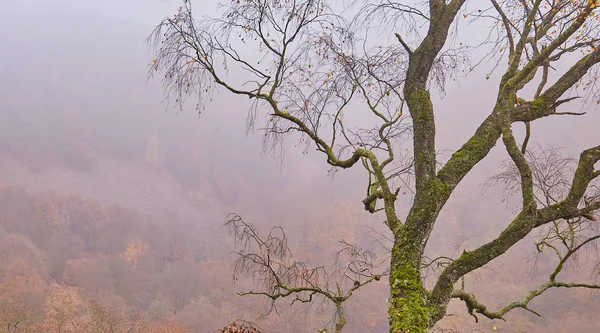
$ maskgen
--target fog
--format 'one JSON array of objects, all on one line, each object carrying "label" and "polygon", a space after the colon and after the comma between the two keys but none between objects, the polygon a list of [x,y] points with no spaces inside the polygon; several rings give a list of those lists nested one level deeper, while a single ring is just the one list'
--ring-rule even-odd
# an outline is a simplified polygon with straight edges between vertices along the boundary
[{"label": "fog", "polygon": [[[362,206],[367,180],[361,169],[343,170],[330,177],[324,156],[311,149],[307,154],[294,136],[285,142],[283,162],[263,149],[260,130],[246,134],[246,114],[250,105],[248,99],[219,92],[199,115],[192,102],[182,111],[166,106],[159,79],[148,80],[148,67],[152,58],[144,41],[161,18],[176,12],[177,0],[79,1],[4,1],[0,8],[0,224],[0,297],[15,298],[7,288],[10,276],[36,276],[37,282],[16,283],[32,293],[35,316],[43,319],[49,291],[54,289],[59,300],[95,298],[128,315],[138,309],[161,323],[167,332],[212,332],[237,319],[253,321],[273,332],[314,332],[334,317],[327,304],[310,306],[279,304],[279,312],[259,317],[270,309],[261,297],[237,296],[235,292],[253,289],[252,279],[232,280],[233,240],[222,227],[229,213],[237,213],[264,231],[278,224],[285,229],[297,258],[313,265],[331,262],[341,239],[384,253],[374,239],[387,232],[380,216],[368,214]],[[459,247],[471,249],[494,238],[509,223],[515,208],[498,187],[483,191],[482,182],[498,171],[499,162],[508,158],[502,147],[496,148],[461,184],[443,211],[427,249],[431,255],[450,254]],[[543,318],[524,311],[510,313],[506,322],[482,319],[476,324],[459,302],[450,304],[451,315],[439,324],[460,332],[490,332],[495,325],[500,332],[592,332],[600,330],[600,323],[593,321],[600,308],[600,294],[586,290],[576,291],[554,290],[531,303]],[[437,94],[435,99],[440,157],[459,148],[487,115],[495,100],[499,79],[482,80],[484,69],[448,85],[445,97]],[[494,308],[520,297],[543,280],[554,263],[549,255],[536,259],[532,237],[468,280],[469,288]],[[600,113],[592,108],[585,117],[558,117],[543,119],[533,125],[533,141],[562,147],[573,156],[600,141]],[[363,288],[348,304],[348,332],[387,332],[386,281]],[[581,269],[567,272],[568,278],[588,280],[597,258],[591,255],[580,259]],[[60,305],[75,319],[82,309]],[[217,2],[201,1],[208,15]],[[539,274],[531,274],[534,266]]]}]

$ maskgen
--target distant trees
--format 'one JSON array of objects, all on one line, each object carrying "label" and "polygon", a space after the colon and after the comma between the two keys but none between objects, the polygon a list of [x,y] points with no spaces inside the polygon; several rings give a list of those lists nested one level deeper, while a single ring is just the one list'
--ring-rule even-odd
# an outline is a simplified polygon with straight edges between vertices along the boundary
[{"label": "distant trees", "polygon": [[77,288],[67,286],[55,285],[50,288],[45,300],[46,316],[44,323],[44,327],[49,331],[70,333],[81,332],[83,324],[81,318],[85,311],[85,304]]},{"label": "distant trees", "polygon": [[173,314],[176,314],[186,306],[192,298],[198,296],[202,283],[198,283],[201,272],[199,264],[192,258],[187,257],[176,261],[169,265],[162,275],[160,291],[164,298],[169,301]]},{"label": "distant trees", "polygon": [[[186,332],[185,328],[163,317],[150,318],[145,311],[160,290],[153,290],[153,277],[159,278],[164,272],[166,281],[183,273],[190,283],[176,295],[183,297],[185,302],[196,294],[187,292],[199,288],[194,279],[198,272],[185,270],[186,265],[179,265],[181,273],[176,269],[169,272],[156,271],[152,256],[148,254],[149,246],[145,239],[151,236],[139,215],[134,211],[118,206],[104,207],[75,195],[61,195],[51,192],[30,194],[14,187],[2,187],[0,191],[0,212],[2,219],[0,238],[0,333],[29,332],[33,333],[80,332],[155,332],[159,333]],[[156,248],[160,248],[160,238],[167,238],[162,231],[154,240]],[[173,288],[181,287],[178,280],[173,280]],[[188,265],[198,267],[194,260],[188,259]],[[165,264],[175,263],[175,258],[171,258]],[[177,303],[179,309],[186,305]],[[163,292],[170,287],[163,285]]]},{"label": "distant trees", "polygon": [[142,255],[146,252],[148,248],[148,244],[145,242],[141,242],[133,240],[128,243],[126,248],[124,252],[124,258],[132,264],[133,268],[137,267],[141,255]]},{"label": "distant trees", "polygon": [[119,333],[123,332],[140,333],[144,332],[153,333],[184,333],[188,332],[186,328],[166,319],[149,321],[138,311],[131,311],[127,312],[122,309],[83,294],[75,287],[53,286],[46,300],[46,319],[40,327],[42,332],[96,332]]},{"label": "distant trees", "polygon": [[30,266],[27,262],[21,259],[17,259],[9,264],[0,283],[0,323],[2,324],[0,332],[7,333],[25,331],[43,317],[43,305],[46,283],[35,269]]},{"label": "distant trees", "polygon": [[35,270],[38,274],[45,275],[47,271],[47,255],[41,250],[26,236],[18,234],[8,234],[1,238],[0,239],[0,277],[3,277],[7,272],[13,262],[20,261]]},{"label": "distant trees", "polygon": [[109,263],[111,257],[107,255],[102,256],[96,256],[89,258],[82,258],[72,259],[66,262],[63,275],[61,280],[68,285],[78,286],[81,288],[90,292],[98,292],[108,290],[112,290],[115,282],[112,276],[112,272]]},{"label": "distant trees", "polygon": [[[567,109],[578,98],[597,104],[597,80],[600,60],[599,9],[597,0],[554,1],[531,0],[449,1],[354,1],[357,6],[340,13],[346,2],[249,0],[222,2],[220,18],[197,17],[189,0],[185,0],[176,14],[161,21],[149,38],[156,54],[148,72],[161,74],[166,96],[181,108],[189,96],[199,97],[198,108],[203,108],[217,90],[249,99],[253,103],[247,115],[249,129],[263,120],[265,145],[280,157],[282,139],[296,133],[301,145],[319,152],[333,171],[358,167],[364,169],[366,190],[361,204],[367,212],[381,214],[393,238],[390,254],[388,314],[390,333],[425,333],[446,315],[451,299],[463,301],[470,315],[498,319],[518,308],[538,314],[529,307],[531,300],[554,288],[600,288],[596,284],[564,282],[559,276],[575,254],[591,245],[600,236],[592,225],[600,208],[600,194],[597,187],[599,176],[600,146],[590,144],[569,168],[539,168],[537,157],[528,154],[534,126],[541,126],[539,118],[583,115]],[[504,148],[511,174],[501,182],[517,193],[520,203],[518,211],[495,238],[452,257],[433,258],[440,269],[432,286],[426,287],[422,271],[433,263],[423,255],[440,213],[458,186],[497,144]],[[542,237],[537,243],[537,250],[557,253],[557,264],[544,284],[494,311],[460,284],[464,278],[499,257],[528,236],[540,230]],[[469,139],[446,160],[438,155],[436,139],[436,111],[430,90],[437,88],[443,92],[447,82],[459,78],[459,73],[472,73],[486,62],[490,70],[481,81],[495,79],[498,91],[485,118]],[[312,272],[282,264],[285,248],[281,242],[269,243],[254,236],[255,229],[245,226],[235,235],[239,241],[257,244],[259,252],[238,252],[252,274],[259,268],[263,290],[252,292],[273,299],[285,296],[308,302],[312,299],[297,295],[295,286],[278,276],[288,270],[301,277]],[[465,25],[470,22],[485,31],[482,42],[472,42]],[[411,194],[408,212],[402,217],[398,208],[402,193]],[[515,132],[519,123],[524,124],[523,140]],[[299,288],[311,288],[311,280],[304,280]],[[270,256],[277,260],[281,271],[271,265]],[[343,296],[330,296],[334,304]],[[235,70],[235,79],[226,73]],[[338,315],[338,325],[346,320]]]},{"label": "distant trees", "polygon": [[108,332],[106,333],[115,332],[126,332],[137,326],[135,322],[129,324],[125,316],[121,314],[119,310],[103,304],[91,298],[87,300],[88,314],[86,326],[85,330],[91,332]]}]

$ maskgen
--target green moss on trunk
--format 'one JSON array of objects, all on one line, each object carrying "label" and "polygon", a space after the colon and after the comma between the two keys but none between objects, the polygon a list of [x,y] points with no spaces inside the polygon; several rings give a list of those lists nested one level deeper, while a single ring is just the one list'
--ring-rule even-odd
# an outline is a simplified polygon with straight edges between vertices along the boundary
[{"label": "green moss on trunk", "polygon": [[388,313],[390,328],[390,333],[403,333],[408,331],[412,333],[427,333],[430,321],[430,311],[427,304],[427,295],[422,283],[419,264],[415,259],[420,250],[409,242],[401,240],[395,242],[393,250],[391,263],[390,286],[391,295],[389,300],[388,309]]}]

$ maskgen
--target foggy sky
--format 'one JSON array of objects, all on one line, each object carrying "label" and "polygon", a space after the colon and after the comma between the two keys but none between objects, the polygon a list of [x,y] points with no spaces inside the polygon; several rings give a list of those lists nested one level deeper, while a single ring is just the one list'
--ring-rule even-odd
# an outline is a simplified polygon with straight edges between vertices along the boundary
[{"label": "foggy sky", "polygon": [[88,1],[62,0],[51,1],[39,0],[13,0],[2,2],[2,10],[4,14],[13,15],[25,15],[29,14],[40,15],[53,15],[57,14],[80,15],[88,16],[93,15],[100,17],[117,18],[147,25],[153,25],[160,21],[160,19],[174,12],[179,4],[179,0],[126,0],[122,1],[116,0]]}]

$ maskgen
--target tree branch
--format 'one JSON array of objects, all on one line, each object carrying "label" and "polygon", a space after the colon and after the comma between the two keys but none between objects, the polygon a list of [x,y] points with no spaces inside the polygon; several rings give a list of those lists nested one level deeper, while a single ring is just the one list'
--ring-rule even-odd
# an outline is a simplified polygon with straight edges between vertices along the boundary
[{"label": "tree branch", "polygon": [[549,277],[549,281],[543,284],[535,290],[531,291],[522,299],[508,304],[497,311],[489,311],[486,305],[478,301],[474,295],[463,290],[454,289],[450,297],[459,299],[465,302],[469,313],[477,319],[474,312],[481,314],[490,319],[500,319],[504,320],[504,315],[514,309],[521,308],[530,312],[538,316],[542,316],[528,307],[529,303],[535,298],[541,295],[546,291],[552,288],[577,288],[600,289],[600,285],[581,283],[568,283],[555,281],[557,276],[563,269],[565,262],[574,254],[586,245],[600,238],[600,234],[587,239],[573,248],[569,249],[567,253],[563,256],[558,252],[557,253],[560,260],[556,267]]},{"label": "tree branch", "polygon": [[519,148],[513,134],[510,124],[506,124],[504,127],[502,136],[507,152],[515,164],[519,172],[521,180],[522,206],[524,211],[533,212],[536,208],[536,203],[533,186],[533,177],[531,168],[524,155]]},{"label": "tree branch", "polygon": [[[494,146],[501,134],[501,129],[498,124],[500,115],[496,112],[492,112],[482,123],[471,138],[458,150],[454,153],[450,159],[438,173],[440,180],[449,186],[450,193],[454,188],[470,170],[484,158]],[[581,59],[564,74],[550,87],[535,100],[511,109],[511,122],[529,122],[555,114],[568,114],[566,113],[557,113],[555,108],[559,98],[587,73],[591,67],[600,62],[600,51],[595,50]]]},{"label": "tree branch", "polygon": [[411,56],[413,52],[412,50],[405,41],[404,41],[399,33],[395,33],[395,37],[396,36],[398,40],[410,56]]},{"label": "tree branch", "polygon": [[599,174],[594,170],[594,166],[600,159],[600,145],[586,150],[581,153],[577,169],[573,177],[570,190],[566,198],[558,203],[537,210],[533,213],[524,209],[517,216],[503,232],[495,239],[472,251],[466,252],[446,267],[440,276],[432,292],[432,302],[445,305],[452,293],[454,284],[464,275],[488,263],[505,252],[519,241],[528,235],[531,230],[556,220],[577,218],[600,208],[600,201],[581,208],[578,207],[589,184]]}]

